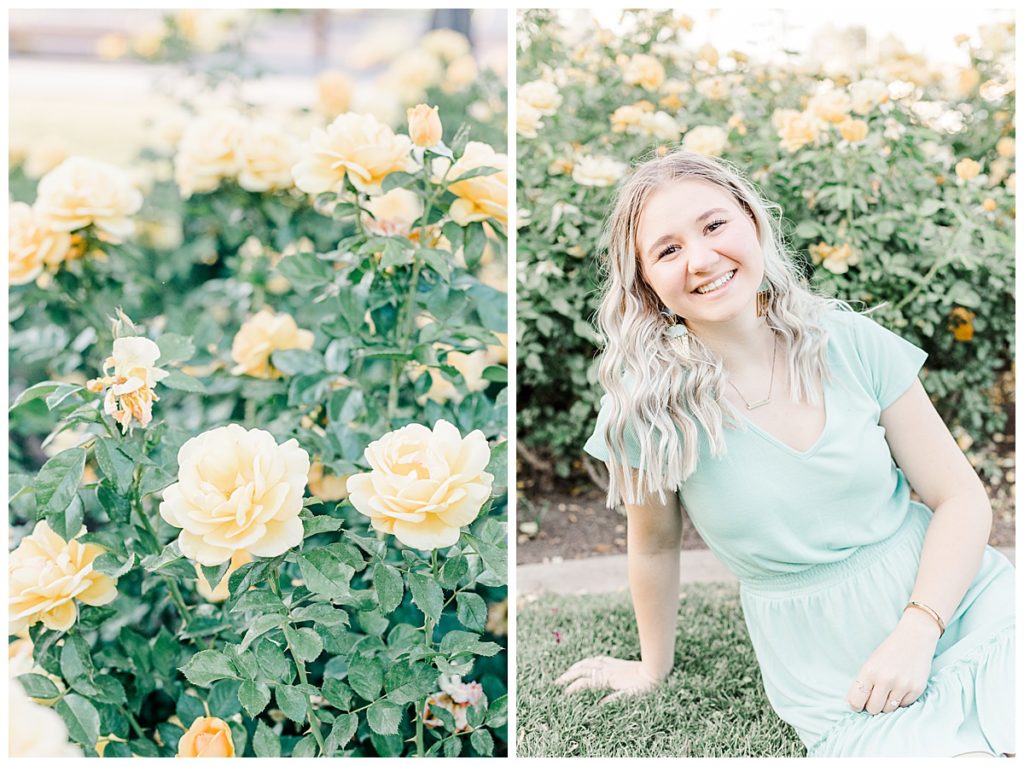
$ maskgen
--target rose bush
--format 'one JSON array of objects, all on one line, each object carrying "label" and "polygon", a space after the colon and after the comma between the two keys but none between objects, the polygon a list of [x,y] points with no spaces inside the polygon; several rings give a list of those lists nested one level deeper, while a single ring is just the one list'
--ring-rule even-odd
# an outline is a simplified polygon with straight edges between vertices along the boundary
[{"label": "rose bush", "polygon": [[[820,64],[795,57],[783,64],[760,63],[741,51],[722,52],[694,42],[693,20],[667,11],[627,11],[619,34],[598,26],[563,26],[555,12],[537,10],[520,15],[518,163],[518,421],[520,437],[531,466],[564,476],[598,470],[580,451],[595,417],[600,392],[593,363],[599,340],[594,328],[603,225],[616,185],[634,161],[678,146],[733,161],[783,210],[786,235],[812,285],[823,292],[879,309],[873,316],[930,353],[923,384],[963,445],[983,447],[1003,438],[1013,387],[1013,228],[1015,204],[1013,51],[1004,27],[997,24],[961,39],[962,63],[948,72],[890,40],[873,60]],[[1001,479],[1001,468],[977,448],[968,455],[989,478]],[[557,102],[559,109],[541,114],[541,105]]]},{"label": "rose bush", "polygon": [[[34,701],[27,713],[59,717],[68,734],[47,744],[110,757],[495,755],[506,750],[507,399],[505,363],[495,353],[508,329],[504,284],[506,200],[493,187],[504,175],[503,111],[490,107],[498,81],[491,72],[468,84],[448,71],[463,57],[450,34],[423,43],[442,73],[419,94],[443,132],[429,147],[413,143],[401,112],[390,122],[368,112],[263,114],[234,102],[203,108],[173,142],[148,147],[133,166],[114,169],[91,162],[59,166],[36,184],[16,162],[11,180],[19,224],[11,233],[11,379],[9,631],[17,638],[16,684]],[[218,26],[202,31],[203,16],[179,12],[154,56],[174,60],[178,39],[217,50]],[[432,705],[453,676],[475,692],[449,709]],[[483,352],[489,361],[471,381],[463,377],[458,358]],[[320,161],[327,146],[344,154],[343,174]],[[222,31],[230,40],[248,24],[233,14]],[[437,128],[428,114],[421,144],[433,141]],[[450,388],[428,398],[436,375]]]}]

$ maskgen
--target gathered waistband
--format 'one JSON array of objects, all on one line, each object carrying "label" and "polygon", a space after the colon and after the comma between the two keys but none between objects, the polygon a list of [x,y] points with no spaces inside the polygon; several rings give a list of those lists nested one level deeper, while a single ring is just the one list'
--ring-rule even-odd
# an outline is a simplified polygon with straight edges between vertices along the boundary
[{"label": "gathered waistband", "polygon": [[740,578],[741,592],[756,596],[782,598],[826,587],[841,579],[868,567],[895,548],[913,539],[922,542],[932,513],[922,504],[911,502],[902,524],[892,535],[878,542],[861,546],[845,558],[835,562],[813,565],[797,572]]}]

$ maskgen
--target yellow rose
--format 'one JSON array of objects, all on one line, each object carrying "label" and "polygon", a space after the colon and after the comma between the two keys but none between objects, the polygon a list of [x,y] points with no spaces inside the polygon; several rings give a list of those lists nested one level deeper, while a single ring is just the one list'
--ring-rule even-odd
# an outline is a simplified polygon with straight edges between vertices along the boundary
[{"label": "yellow rose", "polygon": [[781,146],[790,152],[794,152],[806,145],[814,142],[819,135],[818,120],[810,113],[791,110],[777,110],[773,118],[777,128]]},{"label": "yellow rose", "polygon": [[467,144],[463,154],[452,166],[447,176],[449,180],[456,179],[474,169],[482,167],[496,168],[499,172],[488,175],[483,175],[449,184],[448,190],[459,198],[450,205],[449,213],[453,220],[463,227],[473,221],[493,219],[507,225],[508,199],[507,155],[497,153],[488,144],[472,141]]},{"label": "yellow rose", "polygon": [[423,201],[419,195],[412,191],[398,187],[380,196],[370,197],[363,207],[373,216],[366,215],[363,219],[365,228],[371,233],[381,236],[409,236],[413,227],[423,215]]},{"label": "yellow rose", "polygon": [[183,10],[175,13],[175,20],[178,28],[186,39],[202,52],[213,52],[223,45],[229,33],[244,20],[245,11],[225,9],[223,10]]},{"label": "yellow rose", "polygon": [[44,136],[33,141],[29,149],[23,168],[26,175],[32,178],[38,178],[54,169],[70,156],[70,150],[68,144],[61,138],[54,136]]},{"label": "yellow rose", "polygon": [[698,82],[696,87],[698,91],[708,99],[721,101],[726,99],[729,94],[729,86],[727,81],[722,77],[711,77]]},{"label": "yellow rose", "polygon": [[238,184],[246,190],[257,192],[286,189],[293,185],[291,168],[298,158],[298,142],[280,127],[268,122],[255,122],[246,126],[242,132],[237,150],[238,174]]},{"label": "yellow rose", "polygon": [[113,417],[122,427],[123,432],[129,430],[134,419],[143,427],[147,426],[152,417],[152,403],[160,399],[152,392],[156,384],[170,373],[154,366],[161,353],[157,344],[145,337],[122,337],[114,340],[112,354],[104,363],[104,377],[88,382],[88,388],[96,393],[107,388],[104,404],[105,412]]},{"label": "yellow rose", "polygon": [[221,111],[202,116],[187,125],[178,146],[174,162],[174,176],[183,196],[188,197],[197,192],[208,192],[216,189],[222,180],[236,178],[240,168],[238,152],[246,126],[245,121],[239,114],[229,111]]},{"label": "yellow rose", "polygon": [[837,129],[844,140],[852,143],[862,141],[865,139],[868,133],[868,126],[865,121],[857,119],[847,119],[837,125]]},{"label": "yellow rose", "polygon": [[419,41],[420,47],[429,52],[439,59],[445,62],[450,62],[469,54],[471,50],[469,41],[465,35],[457,31],[445,28],[428,31]]},{"label": "yellow rose", "polygon": [[645,112],[635,104],[631,105],[624,105],[617,108],[610,118],[613,132],[625,132],[630,128],[638,127]]},{"label": "yellow rose", "polygon": [[29,536],[22,539],[18,546],[9,556],[9,633],[15,634],[40,621],[50,630],[63,631],[70,629],[77,617],[76,600],[96,607],[111,602],[117,595],[115,579],[93,570],[93,562],[105,550],[98,545],[64,540],[50,529],[45,521],[39,521]]},{"label": "yellow rose", "polygon": [[849,85],[851,110],[859,114],[867,114],[877,106],[889,100],[887,85],[879,80],[871,79],[863,79]]},{"label": "yellow rose", "polygon": [[957,163],[955,167],[956,176],[964,181],[968,181],[978,176],[981,169],[980,163],[968,158],[964,158]]},{"label": "yellow rose", "polygon": [[1011,137],[1007,136],[999,139],[996,146],[997,153],[1002,157],[1007,158],[1015,156],[1015,140]]},{"label": "yellow rose", "polygon": [[646,54],[636,54],[626,62],[623,71],[623,79],[627,84],[638,85],[649,91],[656,90],[665,81],[665,70],[661,63],[654,57]]},{"label": "yellow rose", "polygon": [[317,88],[318,96],[317,107],[320,112],[331,117],[348,111],[354,90],[353,79],[341,71],[327,70],[320,74],[317,80]]},{"label": "yellow rose", "polygon": [[128,39],[125,35],[118,33],[109,33],[101,36],[96,42],[95,48],[97,57],[104,61],[113,61],[123,57],[128,53],[129,47]]},{"label": "yellow rose", "polygon": [[851,97],[843,91],[836,89],[827,89],[817,93],[810,98],[806,110],[821,120],[837,124],[847,119],[849,113],[852,107]]},{"label": "yellow rose", "polygon": [[235,751],[229,725],[224,721],[215,717],[199,717],[193,721],[187,732],[182,736],[178,743],[177,758],[228,758],[235,757]]},{"label": "yellow rose", "polygon": [[572,177],[576,182],[586,186],[607,187],[616,184],[623,176],[627,169],[626,165],[610,158],[586,155],[579,158],[572,170]]},{"label": "yellow rose", "polygon": [[446,69],[444,79],[441,85],[443,91],[447,93],[456,93],[464,90],[477,80],[479,72],[475,58],[471,55],[467,54],[456,59],[449,64]]},{"label": "yellow rose", "polygon": [[411,172],[417,168],[410,154],[411,142],[407,136],[397,135],[386,125],[368,114],[346,113],[337,117],[326,130],[314,129],[309,142],[303,149],[303,159],[291,169],[298,188],[312,195],[330,191],[339,192],[347,174],[354,186],[365,193],[380,193],[382,180],[391,173],[400,171]]},{"label": "yellow rose", "polygon": [[182,554],[201,564],[212,567],[229,560],[237,551],[244,550],[254,556],[277,556],[303,542],[303,526],[299,515],[309,467],[308,455],[293,438],[279,445],[270,433],[259,429],[246,430],[235,423],[207,431],[186,441],[178,453],[178,481],[165,489],[159,513],[167,523],[181,529],[178,540]]},{"label": "yellow rose", "polygon": [[9,206],[9,285],[18,285],[30,283],[41,274],[45,265],[55,269],[63,260],[71,246],[71,237],[67,232],[51,230],[41,224],[34,210],[25,203],[17,202]]},{"label": "yellow rose", "polygon": [[973,339],[974,333],[973,319],[975,318],[975,314],[967,308],[958,306],[953,308],[950,314],[950,320],[947,327],[954,336],[955,340],[959,342],[969,342]]},{"label": "yellow rose", "polygon": [[273,351],[292,349],[308,350],[313,346],[314,335],[311,331],[299,329],[293,317],[286,313],[277,314],[267,309],[263,309],[245,321],[233,340],[231,354],[232,359],[237,365],[231,370],[234,375],[247,375],[268,379],[281,376],[271,364],[270,358]]},{"label": "yellow rose", "polygon": [[370,518],[373,529],[393,535],[405,545],[425,551],[453,545],[459,540],[460,529],[473,521],[490,495],[493,476],[485,471],[491,453],[483,433],[477,430],[462,438],[456,426],[440,419],[431,430],[421,424],[410,424],[388,434],[367,446],[364,456],[372,472],[351,476],[347,483],[351,501],[356,510]]},{"label": "yellow rose", "polygon": [[540,113],[530,105],[517,100],[517,106],[516,113],[517,121],[516,128],[517,134],[525,138],[537,138],[537,132],[543,125]]},{"label": "yellow rose", "polygon": [[719,58],[719,54],[716,48],[709,43],[708,43],[701,46],[697,52],[697,58],[712,67],[718,66]]},{"label": "yellow rose", "polygon": [[308,477],[308,486],[313,496],[325,501],[340,501],[348,497],[347,482],[349,476],[326,475],[323,464],[319,461],[314,461],[311,465]]},{"label": "yellow rose", "polygon": [[659,140],[674,142],[678,140],[680,133],[679,126],[671,116],[661,110],[653,113],[643,113],[640,120],[640,127],[644,133]]},{"label": "yellow rose", "polygon": [[994,212],[997,208],[997,203],[993,198],[989,197],[983,200],[982,207],[986,212]]},{"label": "yellow rose", "polygon": [[403,105],[410,105],[424,99],[427,89],[441,83],[445,72],[444,67],[438,58],[428,51],[418,48],[414,48],[401,53],[391,64],[388,70],[378,83],[378,87],[396,94]]},{"label": "yellow rose", "polygon": [[9,691],[8,718],[9,716],[8,756],[15,758],[50,758],[83,757],[80,748],[70,742],[67,728],[61,716],[54,710],[34,703],[28,696],[19,682],[10,677],[8,681]]},{"label": "yellow rose", "polygon": [[[481,391],[487,388],[489,382],[482,377],[483,370],[492,363],[492,353],[487,349],[481,349],[468,354],[452,351],[447,354],[445,363],[456,368],[462,376],[465,386],[469,392]],[[422,400],[429,399],[439,403],[450,401],[460,402],[463,395],[449,379],[437,368],[428,368],[432,385]]]},{"label": "yellow rose", "polygon": [[194,564],[197,577],[196,588],[198,594],[208,601],[215,603],[227,600],[230,596],[229,585],[230,575],[244,565],[253,561],[252,555],[247,550],[236,550],[231,557],[231,564],[218,583],[216,588],[212,589],[199,563]]},{"label": "yellow rose", "polygon": [[689,131],[684,138],[683,145],[686,150],[712,156],[720,156],[727,143],[727,134],[722,128],[715,126],[697,126]]},{"label": "yellow rose", "polygon": [[130,216],[140,210],[143,199],[141,193],[133,187],[126,173],[110,163],[77,156],[67,159],[41,179],[38,186],[35,210],[42,223],[52,229],[69,232],[93,225],[114,240],[129,236],[135,228]]},{"label": "yellow rose", "polygon": [[421,103],[407,110],[407,118],[410,138],[415,145],[425,148],[433,147],[441,142],[443,129],[439,117],[437,105],[432,107]]},{"label": "yellow rose", "polygon": [[158,54],[162,46],[165,34],[164,26],[160,23],[153,23],[142,27],[132,36],[131,43],[132,52],[143,58],[152,58]]},{"label": "yellow rose", "polygon": [[530,106],[542,115],[547,116],[555,114],[562,103],[562,97],[556,85],[542,80],[535,80],[521,85],[517,92],[517,98]]}]

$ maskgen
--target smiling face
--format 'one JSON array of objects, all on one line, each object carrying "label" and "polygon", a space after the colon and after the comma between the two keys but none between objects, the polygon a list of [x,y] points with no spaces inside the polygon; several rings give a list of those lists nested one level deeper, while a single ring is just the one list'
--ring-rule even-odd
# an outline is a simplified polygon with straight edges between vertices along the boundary
[{"label": "smiling face", "polygon": [[714,184],[699,179],[684,179],[666,183],[652,192],[644,206],[637,232],[637,245],[641,269],[648,283],[664,305],[686,320],[691,329],[705,324],[724,322],[756,313],[756,295],[764,274],[764,257],[754,223],[729,192]]}]

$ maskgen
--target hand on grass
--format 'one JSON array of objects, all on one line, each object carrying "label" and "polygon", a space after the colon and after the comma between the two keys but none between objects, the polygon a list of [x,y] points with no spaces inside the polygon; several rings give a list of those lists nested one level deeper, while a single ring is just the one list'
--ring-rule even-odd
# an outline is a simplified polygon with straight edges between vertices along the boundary
[{"label": "hand on grass", "polygon": [[565,686],[564,693],[571,694],[587,689],[611,689],[613,693],[601,699],[600,704],[605,704],[625,696],[645,693],[657,686],[661,679],[653,676],[645,669],[641,661],[631,661],[605,656],[598,656],[581,660],[573,665],[554,682],[561,686]]},{"label": "hand on grass", "polygon": [[852,709],[858,712],[863,710],[873,715],[893,712],[899,708],[908,706],[918,699],[926,687],[939,634],[938,627],[930,617],[912,609],[906,612],[891,634],[879,645],[862,667],[849,689],[846,699]]}]

